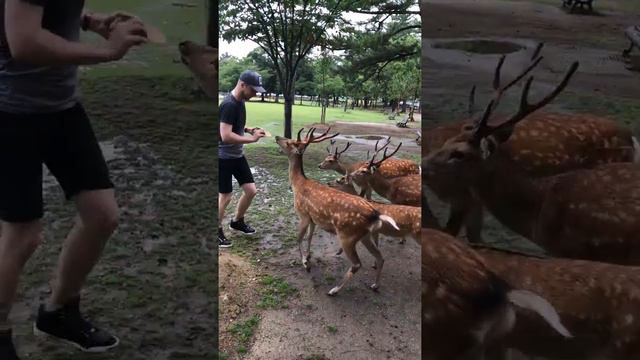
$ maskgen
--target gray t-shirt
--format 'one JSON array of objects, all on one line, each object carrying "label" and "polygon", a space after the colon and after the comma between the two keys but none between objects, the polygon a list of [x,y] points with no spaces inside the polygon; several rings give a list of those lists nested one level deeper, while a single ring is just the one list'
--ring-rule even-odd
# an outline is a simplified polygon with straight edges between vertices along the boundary
[{"label": "gray t-shirt", "polygon": [[[12,58],[7,41],[4,21],[5,5],[5,0],[0,0],[0,111],[11,113],[42,113],[62,111],[76,105],[77,65],[50,66],[39,66],[17,61]],[[80,32],[82,11],[84,4],[84,0],[20,0],[43,7],[43,15],[42,26],[49,31],[70,41],[78,41]]]},{"label": "gray t-shirt", "polygon": [[[246,110],[244,101],[238,101],[232,94],[228,94],[221,103],[219,107],[219,116],[220,122],[232,125],[232,131],[237,134],[243,136],[246,123]],[[218,154],[220,159],[228,159],[241,158],[243,155],[243,144],[225,144],[224,142],[220,141]]]}]

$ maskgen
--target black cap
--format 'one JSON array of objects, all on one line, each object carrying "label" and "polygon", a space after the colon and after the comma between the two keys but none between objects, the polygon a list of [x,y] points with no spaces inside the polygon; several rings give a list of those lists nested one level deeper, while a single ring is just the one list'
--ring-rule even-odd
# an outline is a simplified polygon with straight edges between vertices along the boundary
[{"label": "black cap", "polygon": [[262,78],[257,72],[249,70],[245,70],[238,79],[249,85],[257,92],[261,93],[265,93],[266,91],[262,86]]}]

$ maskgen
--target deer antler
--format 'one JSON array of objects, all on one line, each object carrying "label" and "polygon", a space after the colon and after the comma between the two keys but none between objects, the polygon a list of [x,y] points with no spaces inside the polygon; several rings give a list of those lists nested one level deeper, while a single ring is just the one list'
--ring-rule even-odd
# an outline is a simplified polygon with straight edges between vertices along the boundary
[{"label": "deer antler", "polygon": [[[517,83],[539,64],[543,57],[539,55],[544,44],[542,41],[537,46],[530,58],[531,62],[528,67],[524,69],[522,73],[506,85],[504,87],[500,87],[501,68],[506,58],[506,54],[501,56],[495,70],[493,83],[493,87],[496,93],[496,97],[494,103],[494,107],[497,107],[504,92]],[[476,86],[474,85],[471,90],[469,95],[468,114],[469,118],[473,116],[475,105],[475,96]]]},{"label": "deer antler", "polygon": [[579,66],[579,62],[575,61],[571,66],[558,86],[549,94],[537,103],[531,104],[528,101],[528,95],[533,80],[533,76],[529,77],[524,87],[521,97],[520,106],[518,112],[512,116],[506,121],[495,127],[488,126],[488,120],[496,106],[496,101],[503,93],[498,94],[497,99],[495,98],[490,102],[483,115],[474,128],[473,135],[474,140],[478,141],[482,138],[487,136],[496,131],[503,128],[513,126],[527,116],[550,102],[567,86],[569,81]]},{"label": "deer antler", "polygon": [[314,134],[316,129],[317,128],[313,127],[308,130],[304,140],[300,140],[299,134],[300,135],[303,129],[302,128],[298,134],[298,141],[302,141],[302,142],[307,144],[316,143],[329,139],[331,139],[339,135],[339,133],[334,134],[330,136],[327,136],[328,132],[330,131],[331,127],[328,127],[326,131],[320,135],[316,137]]},{"label": "deer antler", "polygon": [[[373,167],[378,167],[387,159],[391,157],[398,151],[402,144],[402,142],[400,142],[398,146],[396,148],[392,153],[387,155],[387,152],[389,143],[385,144],[385,146],[378,150],[374,152],[374,154],[368,166],[369,169]],[[383,158],[380,160],[376,162],[375,159],[378,154],[382,149],[384,149]]]},{"label": "deer antler", "polygon": [[[347,142],[347,143],[344,149],[340,151],[338,151],[338,147],[335,148],[334,156],[337,158],[349,148],[351,144],[351,142]],[[334,140],[330,140],[334,142],[336,141]]]},{"label": "deer antler", "polygon": [[332,150],[331,152],[331,146],[332,148],[336,141],[337,140],[330,140],[330,144],[326,149],[328,154],[331,154]]}]

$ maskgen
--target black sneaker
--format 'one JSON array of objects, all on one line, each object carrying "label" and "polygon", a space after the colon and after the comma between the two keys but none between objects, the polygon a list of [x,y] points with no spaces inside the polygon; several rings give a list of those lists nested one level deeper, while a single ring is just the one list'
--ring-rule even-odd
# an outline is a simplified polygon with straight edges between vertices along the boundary
[{"label": "black sneaker", "polygon": [[82,317],[79,308],[79,297],[77,297],[58,310],[52,311],[46,311],[44,305],[40,306],[37,319],[34,325],[34,334],[40,336],[49,336],[70,344],[85,352],[96,353],[104,352],[115,347],[120,343],[118,338],[106,332],[95,327],[89,322]]},{"label": "black sneaker", "polygon": [[244,222],[244,218],[239,219],[239,220],[230,222],[230,228],[235,230],[240,231],[246,234],[253,234],[257,231],[256,230]]},{"label": "black sneaker", "polygon": [[16,353],[12,338],[12,331],[10,330],[0,332],[0,359],[7,360],[20,360]]},{"label": "black sneaker", "polygon": [[232,246],[232,245],[231,241],[226,238],[225,236],[222,228],[218,228],[218,235],[219,247],[222,248],[227,248]]}]

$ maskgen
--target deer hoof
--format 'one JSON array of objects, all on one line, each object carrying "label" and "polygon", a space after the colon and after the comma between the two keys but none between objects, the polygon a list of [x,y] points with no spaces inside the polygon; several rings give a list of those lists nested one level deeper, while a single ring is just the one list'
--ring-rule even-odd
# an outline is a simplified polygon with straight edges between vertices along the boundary
[{"label": "deer hoof", "polygon": [[379,292],[379,285],[375,283],[371,285],[370,288],[372,290],[375,292]]},{"label": "deer hoof", "polygon": [[327,295],[331,296],[335,296],[338,292],[338,287],[335,287],[331,289],[327,294]]}]

